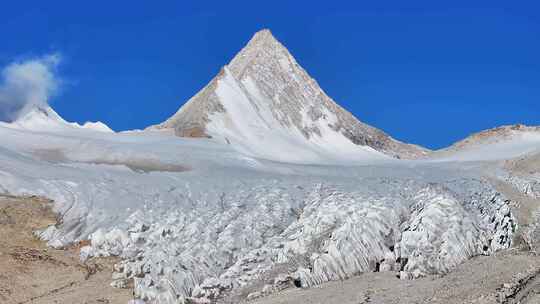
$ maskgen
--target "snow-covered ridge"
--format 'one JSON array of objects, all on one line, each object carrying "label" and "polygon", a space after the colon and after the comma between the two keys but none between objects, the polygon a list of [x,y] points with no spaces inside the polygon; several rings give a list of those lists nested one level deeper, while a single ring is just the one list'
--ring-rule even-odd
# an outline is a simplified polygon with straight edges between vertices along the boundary
[{"label": "snow-covered ridge", "polygon": [[502,160],[509,159],[540,152],[540,127],[532,127],[521,125],[512,125],[510,126],[503,126],[476,133],[462,140],[447,148],[429,153],[426,158],[438,161],[473,161]]},{"label": "snow-covered ridge", "polygon": [[452,145],[455,149],[471,146],[510,140],[520,134],[527,136],[526,134],[540,134],[540,127],[527,126],[520,124],[510,125],[502,126],[486,130],[476,133]]},{"label": "snow-covered ridge", "polygon": [[49,106],[43,107],[37,107],[37,106],[30,109],[15,121],[10,123],[0,122],[0,126],[24,130],[37,131],[59,131],[73,129],[80,129],[97,131],[102,132],[113,133],[115,132],[102,122],[87,122],[82,125],[66,121],[61,117]]},{"label": "snow-covered ridge", "polygon": [[111,133],[114,132],[114,131],[101,121],[96,121],[98,122],[86,122],[81,126],[79,125],[80,128],[87,129],[95,130],[96,131],[107,132]]},{"label": "snow-covered ridge", "polygon": [[283,45],[276,40],[267,29],[255,34],[249,42],[213,80],[178,110],[178,112],[162,124],[150,128],[153,129],[174,129],[177,136],[194,137],[211,137],[230,144],[242,152],[256,157],[289,162],[320,163],[326,157],[344,159],[370,159],[388,156],[402,158],[415,158],[426,154],[427,150],[416,146],[402,143],[392,138],[383,132],[359,121],[350,113],[335,103],[305,71]]}]

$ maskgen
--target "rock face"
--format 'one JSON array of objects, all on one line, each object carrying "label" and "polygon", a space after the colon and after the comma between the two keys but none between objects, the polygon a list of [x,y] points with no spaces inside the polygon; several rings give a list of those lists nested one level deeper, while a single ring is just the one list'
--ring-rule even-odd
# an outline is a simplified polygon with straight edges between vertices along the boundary
[{"label": "rock face", "polygon": [[250,41],[212,81],[191,99],[174,115],[160,125],[150,127],[150,129],[174,129],[176,135],[183,137],[212,137],[220,139],[251,155],[280,160],[290,160],[291,153],[280,154],[268,149],[269,146],[279,147],[279,151],[299,152],[303,159],[316,160],[318,156],[354,156],[376,155],[375,150],[392,157],[401,158],[416,158],[427,153],[426,149],[397,141],[380,130],[361,122],[331,99],[296,61],[284,46],[274,38],[269,30],[262,30],[254,35]]}]

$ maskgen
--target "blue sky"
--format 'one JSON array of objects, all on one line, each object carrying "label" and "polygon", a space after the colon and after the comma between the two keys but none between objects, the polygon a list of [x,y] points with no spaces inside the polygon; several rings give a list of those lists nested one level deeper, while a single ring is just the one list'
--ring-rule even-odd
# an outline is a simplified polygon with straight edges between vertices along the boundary
[{"label": "blue sky", "polygon": [[540,126],[540,5],[532,1],[417,1],[335,1],[325,4],[309,1],[203,1],[205,5],[187,1],[19,1],[3,2],[0,13],[1,27],[0,66],[6,66],[11,62],[58,52],[63,57],[58,71],[63,80],[62,91],[50,103],[66,119],[72,121],[101,120],[116,130],[140,128],[163,121],[201,88],[232,58],[258,29],[269,28],[331,97],[363,121],[382,129],[398,139],[434,148],[444,147],[476,131],[504,124],[522,123]]}]

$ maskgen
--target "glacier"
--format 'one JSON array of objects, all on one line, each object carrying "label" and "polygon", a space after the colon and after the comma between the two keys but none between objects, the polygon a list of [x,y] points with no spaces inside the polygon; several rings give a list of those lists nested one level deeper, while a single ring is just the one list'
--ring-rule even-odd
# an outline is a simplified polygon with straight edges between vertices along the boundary
[{"label": "glacier", "polygon": [[121,287],[133,278],[136,295],[142,299],[167,303],[239,300],[273,292],[291,286],[309,287],[326,281],[344,279],[369,271],[394,271],[400,278],[411,279],[430,274],[443,274],[474,255],[487,255],[512,246],[518,226],[510,201],[493,187],[485,177],[485,164],[481,162],[452,162],[428,160],[407,161],[387,158],[336,160],[330,158],[322,165],[279,162],[251,156],[213,139],[180,138],[157,131],[111,133],[81,128],[23,129],[0,124],[0,191],[17,195],[41,195],[54,200],[54,211],[58,213],[58,224],[36,233],[51,246],[60,248],[82,240],[90,240],[90,245],[81,249],[81,259],[113,255],[122,257],[111,279],[113,286]]}]

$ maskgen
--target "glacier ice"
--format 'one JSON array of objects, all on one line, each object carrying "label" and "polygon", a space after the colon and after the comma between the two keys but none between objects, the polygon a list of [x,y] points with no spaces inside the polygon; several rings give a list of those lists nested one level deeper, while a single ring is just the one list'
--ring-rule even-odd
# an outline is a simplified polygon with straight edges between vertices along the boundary
[{"label": "glacier ice", "polygon": [[[192,296],[216,299],[226,292],[240,293],[258,286],[274,286],[281,275],[306,287],[332,280],[345,279],[366,271],[379,271],[382,264],[406,278],[414,278],[428,274],[446,273],[465,260],[478,254],[487,254],[510,247],[517,225],[505,199],[482,181],[464,180],[436,185],[421,183],[410,180],[368,179],[359,181],[362,185],[353,190],[325,183],[290,186],[286,184],[256,182],[260,186],[232,188],[227,192],[204,195],[192,204],[193,209],[150,214],[146,211],[136,211],[127,220],[128,224],[125,232],[112,230],[106,238],[101,232],[90,235],[91,249],[95,255],[118,254],[125,258],[118,269],[125,278],[134,278],[138,296],[144,299],[159,298],[165,302],[170,301],[171,294],[182,297]],[[124,252],[118,253],[115,248],[123,248]]]},{"label": "glacier ice", "polygon": [[470,257],[492,253],[511,246],[517,229],[517,223],[509,200],[495,190],[483,176],[481,165],[426,161],[401,161],[389,159],[367,165],[363,161],[322,165],[306,165],[276,162],[250,157],[211,139],[185,139],[154,132],[105,133],[87,129],[73,128],[57,131],[24,130],[0,126],[0,191],[15,194],[42,195],[54,200],[54,209],[59,215],[59,223],[38,233],[55,248],[89,238],[90,246],[81,248],[81,259],[113,255],[122,257],[111,279],[113,286],[122,287],[133,278],[136,293],[143,301],[156,299],[161,303],[177,303],[189,298],[202,302],[225,297],[237,299],[265,294],[291,286],[312,286],[330,280],[340,280],[368,271],[393,271],[404,279],[447,272]]},{"label": "glacier ice", "polygon": [[[540,178],[537,172],[522,175],[510,174],[497,162],[540,151],[540,129],[521,126],[507,126],[478,133],[442,151],[430,152],[426,149],[397,141],[382,131],[361,122],[331,99],[268,30],[263,30],[255,35],[244,49],[204,88],[167,121],[144,131],[114,132],[102,123],[70,124],[48,107],[37,107],[13,123],[0,123],[0,192],[18,195],[40,195],[52,199],[59,223],[34,233],[53,247],[61,248],[81,240],[91,240],[79,253],[82,261],[99,256],[119,256],[123,260],[114,266],[110,285],[123,289],[133,280],[138,303],[142,301],[165,303],[211,303],[221,299],[235,303],[247,298],[251,299],[290,287],[309,287],[328,281],[346,279],[364,272],[392,271],[402,279],[412,279],[431,274],[444,274],[471,257],[490,254],[511,247],[516,237],[523,237],[534,251],[540,238],[540,209],[533,209],[531,223],[518,227],[521,209],[496,189],[493,178],[508,184],[527,198],[540,199]],[[398,160],[391,157],[411,159],[428,156],[421,160]],[[173,135],[201,138],[179,138]]]}]

